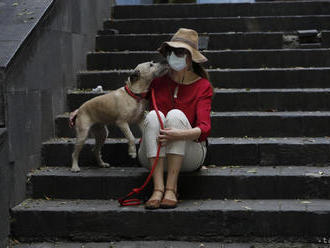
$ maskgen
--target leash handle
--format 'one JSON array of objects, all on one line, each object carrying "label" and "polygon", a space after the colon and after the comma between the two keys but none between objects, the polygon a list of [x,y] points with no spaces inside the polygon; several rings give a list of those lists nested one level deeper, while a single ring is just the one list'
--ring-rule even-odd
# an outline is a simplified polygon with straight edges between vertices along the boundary
[{"label": "leash handle", "polygon": [[[152,166],[152,168],[146,180],[143,185],[139,188],[135,188],[128,194],[125,197],[118,199],[120,206],[136,206],[142,204],[142,203],[141,199],[135,198],[128,199],[133,195],[135,194],[139,194],[147,185],[150,181],[159,159],[159,156],[161,145],[159,142],[158,144],[156,157]],[[160,115],[159,112],[158,107],[157,107],[154,93],[154,89],[153,88],[151,89],[152,101],[153,105],[161,127],[161,129],[164,129],[164,125]]]}]

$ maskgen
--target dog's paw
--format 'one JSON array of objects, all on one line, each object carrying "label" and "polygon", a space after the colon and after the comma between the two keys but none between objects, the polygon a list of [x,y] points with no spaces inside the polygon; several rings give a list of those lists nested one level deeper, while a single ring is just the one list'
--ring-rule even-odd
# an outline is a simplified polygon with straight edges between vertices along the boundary
[{"label": "dog's paw", "polygon": [[104,162],[100,164],[100,167],[104,168],[108,168],[111,166],[109,165],[111,164],[107,163]]},{"label": "dog's paw", "polygon": [[71,172],[80,172],[80,168],[78,167],[72,167],[71,170]]}]

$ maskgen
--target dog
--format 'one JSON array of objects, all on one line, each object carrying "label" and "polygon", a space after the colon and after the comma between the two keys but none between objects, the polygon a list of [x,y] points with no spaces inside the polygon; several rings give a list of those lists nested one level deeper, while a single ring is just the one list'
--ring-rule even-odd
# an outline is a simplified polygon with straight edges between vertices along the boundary
[{"label": "dog", "polygon": [[128,78],[125,86],[101,96],[97,96],[82,104],[80,108],[70,113],[70,126],[75,127],[76,133],[76,142],[72,156],[72,163],[71,172],[79,172],[80,170],[78,163],[79,154],[90,132],[95,136],[95,144],[94,151],[98,165],[101,167],[109,167],[110,165],[102,160],[101,153],[101,149],[105,141],[108,134],[107,125],[114,124],[118,126],[128,140],[128,153],[131,158],[136,158],[137,154],[135,144],[135,139],[128,124],[137,123],[141,130],[148,102],[145,97],[148,91],[150,85],[153,79],[165,75],[168,70],[168,64],[165,62],[156,63],[152,62],[146,62],[138,65],[133,72]]}]

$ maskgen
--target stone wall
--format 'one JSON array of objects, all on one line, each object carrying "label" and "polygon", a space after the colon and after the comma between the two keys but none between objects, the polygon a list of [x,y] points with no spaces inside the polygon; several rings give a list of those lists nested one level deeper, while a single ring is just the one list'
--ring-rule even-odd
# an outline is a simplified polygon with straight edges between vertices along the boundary
[{"label": "stone wall", "polygon": [[8,192],[10,192],[10,186],[9,182],[10,180],[9,175],[11,174],[9,170],[8,153],[8,143],[7,130],[2,128],[0,130],[0,247],[6,247],[6,242],[9,230],[9,196]]},{"label": "stone wall", "polygon": [[[109,18],[112,4],[112,0],[99,0],[95,1],[85,0],[72,0],[68,1],[54,0],[47,5],[47,9],[39,20],[35,20],[35,24],[31,32],[25,40],[21,42],[18,50],[13,54],[9,54],[12,58],[0,72],[0,82],[4,92],[4,104],[2,109],[5,113],[5,126],[8,132],[9,148],[9,167],[7,171],[3,169],[6,165],[1,164],[0,185],[4,185],[0,194],[0,206],[8,209],[23,200],[26,196],[26,176],[28,172],[40,166],[41,146],[42,142],[54,136],[54,120],[55,116],[66,111],[66,93],[68,89],[76,87],[76,73],[80,70],[84,70],[86,66],[86,53],[94,49],[95,37],[97,30],[101,29],[104,19]],[[6,230],[8,225],[7,217],[0,215],[0,230]],[[15,20],[7,24],[12,26],[8,30],[22,31]],[[14,1],[25,6],[24,8],[29,9],[29,0],[28,1]],[[3,238],[7,236],[7,230],[4,234],[0,232],[0,240],[4,243]],[[31,4],[38,10],[36,4],[40,1],[30,0]],[[13,6],[13,1],[5,0],[1,1]],[[1,150],[1,155],[5,156],[6,150]],[[0,47],[5,48],[5,44],[0,42]],[[5,38],[6,33],[2,33],[0,37]],[[2,20],[0,24],[4,25],[6,20]],[[2,164],[6,161],[1,159]],[[2,56],[0,48],[0,58]]]}]

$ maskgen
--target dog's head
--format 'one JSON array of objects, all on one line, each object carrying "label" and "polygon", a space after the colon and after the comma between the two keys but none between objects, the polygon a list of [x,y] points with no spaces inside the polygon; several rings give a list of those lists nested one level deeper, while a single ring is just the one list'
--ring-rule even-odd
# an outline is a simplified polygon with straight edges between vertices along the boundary
[{"label": "dog's head", "polygon": [[152,62],[147,62],[139,64],[134,70],[131,74],[128,79],[128,87],[136,89],[134,90],[140,92],[144,92],[149,89],[150,84],[154,78],[160,77],[166,74],[168,70],[169,66],[166,62],[154,63],[156,62],[150,61]]}]

